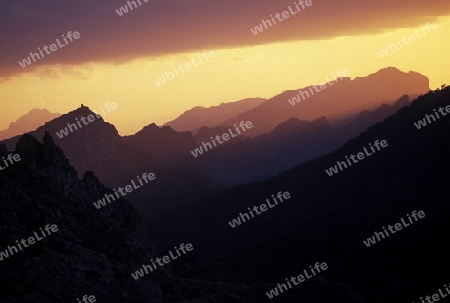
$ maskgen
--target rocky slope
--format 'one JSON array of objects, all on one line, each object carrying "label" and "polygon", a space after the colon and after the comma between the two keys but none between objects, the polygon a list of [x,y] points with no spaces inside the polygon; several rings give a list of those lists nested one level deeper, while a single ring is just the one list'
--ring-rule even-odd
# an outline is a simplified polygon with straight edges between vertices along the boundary
[{"label": "rocky slope", "polygon": [[[162,303],[167,302],[258,302],[262,295],[262,289],[235,284],[199,282],[173,277],[169,266],[136,281],[129,275],[158,254],[152,244],[146,237],[140,217],[128,201],[123,199],[117,200],[101,210],[95,209],[92,203],[109,191],[92,172],[86,172],[81,180],[60,149],[46,133],[42,144],[28,134],[19,139],[15,153],[20,154],[22,160],[0,172],[0,204],[2,220],[0,226],[0,252],[18,240],[27,238],[47,224],[57,224],[59,231],[0,262],[0,302],[17,303],[72,302],[86,294],[95,296],[98,302]],[[9,153],[4,146],[0,146],[0,157]]]}]

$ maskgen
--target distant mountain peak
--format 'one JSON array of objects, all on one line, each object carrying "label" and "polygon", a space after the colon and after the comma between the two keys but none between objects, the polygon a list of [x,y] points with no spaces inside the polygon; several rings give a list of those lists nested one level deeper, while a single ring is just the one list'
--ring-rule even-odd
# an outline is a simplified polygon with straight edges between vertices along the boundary
[{"label": "distant mountain peak", "polygon": [[371,74],[366,77],[377,76],[388,76],[397,77],[400,75],[410,75],[408,76],[417,75],[423,76],[423,75],[419,73],[414,71],[410,71],[406,72],[402,71],[396,67],[391,66],[389,67],[383,68],[374,73]]},{"label": "distant mountain peak", "polygon": [[58,113],[52,113],[46,109],[33,108],[27,113],[15,121],[10,123],[8,129],[0,131],[0,140],[2,140],[33,131],[42,125],[62,115]]},{"label": "distant mountain peak", "polygon": [[145,126],[139,131],[134,135],[151,134],[175,134],[176,132],[174,129],[169,126],[159,126],[155,123],[151,123],[151,124]]},{"label": "distant mountain peak", "polygon": [[44,108],[40,109],[42,108],[34,108],[30,110],[27,114],[33,114],[37,113],[42,112],[50,113],[51,112]]},{"label": "distant mountain peak", "polygon": [[386,67],[381,69],[376,73],[378,73],[386,71],[391,71],[402,72],[401,70],[396,67],[392,66],[388,66],[390,67]]}]

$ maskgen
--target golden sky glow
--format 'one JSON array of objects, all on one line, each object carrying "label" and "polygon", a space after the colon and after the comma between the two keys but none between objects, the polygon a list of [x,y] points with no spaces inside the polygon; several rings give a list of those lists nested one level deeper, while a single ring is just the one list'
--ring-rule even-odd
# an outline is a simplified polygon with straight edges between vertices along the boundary
[{"label": "golden sky glow", "polygon": [[173,119],[186,110],[198,105],[207,107],[250,97],[258,97],[269,98],[285,90],[297,89],[310,84],[317,84],[324,81],[339,69],[348,69],[352,78],[367,75],[387,66],[394,66],[403,71],[416,71],[430,78],[430,87],[434,89],[444,83],[450,84],[450,66],[448,58],[450,51],[450,16],[437,18],[438,29],[382,59],[375,54],[398,38],[412,34],[415,28],[404,28],[378,35],[341,37],[327,40],[321,40],[277,43],[259,46],[228,49],[214,49],[215,57],[168,82],[158,87],[152,82],[168,71],[172,71],[172,66],[189,62],[198,52],[160,57],[156,59],[140,59],[122,65],[104,64],[85,64],[71,68],[66,66],[59,72],[57,67],[42,69],[37,73],[18,75],[0,83],[0,101],[2,110],[0,114],[0,129],[6,129],[10,123],[33,108],[46,108],[53,112],[65,113],[78,107],[82,103],[94,110],[98,109],[107,102],[116,102],[119,108],[106,116],[105,120],[114,124],[122,135],[131,134],[153,122],[161,124]]}]

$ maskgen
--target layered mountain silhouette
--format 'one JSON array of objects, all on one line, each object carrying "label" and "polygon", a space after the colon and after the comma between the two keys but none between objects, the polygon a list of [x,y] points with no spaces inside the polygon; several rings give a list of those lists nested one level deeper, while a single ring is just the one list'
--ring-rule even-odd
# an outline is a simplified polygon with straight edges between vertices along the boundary
[{"label": "layered mountain silhouette", "polygon": [[267,100],[260,98],[249,98],[238,101],[227,103],[223,103],[217,106],[206,108],[199,106],[193,108],[185,112],[174,120],[163,125],[169,126],[178,131],[190,131],[195,132],[202,127],[207,126],[215,126],[229,119],[231,119],[261,104]]},{"label": "layered mountain silhouette", "polygon": [[[114,126],[106,122],[101,118],[87,125],[81,127],[77,126],[76,119],[94,114],[88,107],[82,105],[78,109],[63,115],[49,122],[30,133],[36,138],[43,138],[46,131],[49,133],[58,146],[62,148],[72,164],[81,175],[88,171],[94,171],[100,179],[109,186],[115,186],[121,183],[122,176],[134,173],[133,168],[140,167],[153,163],[153,160],[143,156],[138,150],[127,145],[121,144],[118,132]],[[74,124],[78,129],[60,138],[57,134],[63,129],[67,128],[68,123]],[[3,141],[9,150],[14,149],[16,144],[21,137],[19,136]],[[135,159],[131,163],[126,160]]]},{"label": "layered mountain silhouette", "polygon": [[[409,103],[411,97],[407,93],[415,94],[428,89],[428,79],[416,73],[403,73],[395,69],[386,69],[365,78],[346,79],[295,106],[289,104],[283,93],[219,125],[200,126],[197,132],[177,131],[169,126],[148,125],[134,135],[121,137],[113,125],[100,118],[61,137],[61,131],[81,117],[96,114],[84,106],[50,121],[30,133],[5,140],[0,145],[0,158],[15,150],[23,159],[0,173],[0,206],[5,211],[0,236],[0,252],[45,224],[58,224],[60,232],[14,256],[0,262],[2,272],[0,301],[11,303],[70,301],[86,293],[93,293],[100,302],[184,302],[188,303],[237,302],[404,302],[434,291],[443,281],[435,269],[444,275],[450,268],[445,254],[448,205],[444,203],[450,146],[446,140],[450,131],[450,118],[445,117],[419,130],[413,124],[435,109],[450,105],[450,88],[429,93]],[[136,282],[129,275],[154,257],[178,244],[194,243],[194,253]],[[268,121],[267,125],[252,134],[247,133],[194,158],[190,152],[215,134],[219,136],[241,120],[253,122]],[[318,277],[271,300],[264,293],[287,277],[296,276],[318,261],[328,263],[329,269]],[[155,172],[156,180],[99,210],[92,205],[113,187],[124,186],[144,172]],[[370,247],[366,247],[362,242],[389,224],[394,224],[414,210],[425,210],[426,218]],[[289,191],[292,199],[232,229],[228,222],[279,192]],[[349,155],[357,153],[376,140],[388,140],[387,148],[330,177],[324,172]],[[284,100],[292,114],[286,115],[277,101]],[[351,120],[345,127],[335,128],[333,123]],[[415,279],[419,272],[427,279]],[[317,104],[307,103],[314,98]]]},{"label": "layered mountain silhouette", "polygon": [[122,137],[120,141],[133,147],[140,151],[150,155],[153,158],[166,167],[172,167],[185,166],[188,162],[192,160],[192,156],[187,151],[195,148],[197,144],[195,139],[190,132],[178,132],[167,126],[160,127],[153,123],[152,123],[133,135]]},{"label": "layered mountain silhouette", "polygon": [[[262,181],[313,157],[330,151],[340,143],[330,126],[326,118],[322,117],[310,122],[292,118],[276,127],[271,133],[251,139],[240,137],[226,143],[198,157],[198,161],[194,163],[198,169],[207,170],[214,179],[218,187],[225,187],[255,181]],[[211,134],[223,134],[228,127],[219,127],[213,129],[209,129],[205,139]]]},{"label": "layered mountain silhouette", "polygon": [[[101,118],[72,132],[67,129],[69,124],[73,124],[82,117],[94,114],[88,107],[84,106],[49,122],[29,134],[41,139],[47,131],[62,149],[81,176],[87,171],[93,171],[108,187],[120,187],[145,172],[153,172],[156,176],[155,183],[130,194],[129,199],[137,207],[147,221],[153,220],[162,212],[170,212],[219,189],[246,183],[265,180],[308,160],[327,153],[338,147],[376,122],[380,121],[406,103],[400,100],[397,105],[389,106],[387,110],[363,113],[352,125],[342,130],[333,130],[327,118],[323,117],[309,121],[292,118],[282,122],[267,134],[251,139],[247,138],[247,131],[238,138],[234,138],[218,147],[194,157],[191,152],[216,135],[222,135],[232,126],[210,127],[204,126],[194,135],[190,132],[178,132],[167,126],[159,127],[154,124],[150,124],[134,135],[121,137],[114,126],[106,122]],[[14,149],[20,137],[18,136],[2,142],[10,149]],[[63,129],[67,130],[68,136],[60,136]]]},{"label": "layered mountain silhouette", "polygon": [[[201,144],[203,142],[208,142],[217,135],[221,135],[224,133],[229,133],[230,126],[214,127],[203,126],[198,130],[194,136],[195,139],[197,143],[197,145]],[[221,146],[223,146],[232,143],[241,142],[241,141],[244,137],[245,133],[241,134],[237,134],[235,128],[232,128],[232,130],[233,134],[237,136],[235,140],[233,137],[233,140],[223,142]]]},{"label": "layered mountain silhouette", "polygon": [[[251,121],[254,126],[246,135],[254,137],[271,131],[274,127],[290,118],[294,117],[300,120],[311,121],[324,116],[333,124],[340,120],[357,114],[364,110],[372,110],[387,102],[393,103],[401,96],[406,94],[411,95],[422,94],[429,91],[429,81],[427,77],[415,72],[404,73],[396,68],[390,66],[366,77],[358,77],[352,80],[348,78],[343,78],[324,89],[318,92],[311,86],[295,90],[286,91],[269,99],[260,105],[236,117],[219,124],[223,126],[233,125],[242,121]],[[309,97],[304,93],[304,98],[293,106],[287,101],[299,96],[299,91],[309,92]]]},{"label": "layered mountain silhouette", "polygon": [[[248,184],[220,191],[179,210],[179,214],[172,214],[152,223],[165,229],[171,239],[195,235],[195,241],[201,244],[194,258],[182,266],[177,266],[175,271],[186,276],[253,283],[270,282],[276,283],[299,273],[315,262],[327,262],[329,268],[322,279],[347,285],[348,293],[356,294],[359,302],[412,302],[421,296],[435,292],[442,284],[450,267],[447,254],[446,232],[450,226],[448,215],[450,207],[446,201],[447,177],[450,165],[447,160],[449,152],[450,116],[444,117],[419,130],[413,125],[435,109],[450,106],[450,88],[421,96],[383,121],[378,123],[330,154],[316,158],[262,183]],[[324,171],[351,154],[355,154],[376,140],[387,140],[387,147],[331,177]],[[289,191],[291,199],[233,228],[227,223],[254,206],[263,204],[279,191]],[[426,212],[425,218],[369,247],[362,242],[373,236],[375,231],[382,232],[384,227],[398,223],[414,210]],[[282,293],[286,302],[302,302],[309,287],[306,283],[296,287],[297,292]],[[157,242],[163,246],[169,245],[159,236]],[[332,302],[346,302],[337,297]],[[385,111],[383,107],[374,112],[379,113]],[[287,123],[299,124],[294,120]],[[406,97],[398,102],[406,102]]]},{"label": "layered mountain silhouette", "polygon": [[[216,283],[177,278],[172,272],[170,264],[135,281],[130,274],[156,257],[167,253],[156,250],[154,245],[147,237],[140,216],[127,200],[121,198],[104,210],[96,210],[91,203],[110,192],[92,172],[86,172],[80,180],[62,151],[53,141],[50,135],[46,133],[41,144],[31,135],[25,135],[18,141],[15,153],[21,154],[21,160],[0,174],[0,205],[3,216],[0,235],[0,251],[7,250],[7,246],[16,245],[16,240],[25,239],[48,224],[56,224],[59,231],[0,261],[0,302],[13,303],[72,302],[86,294],[95,296],[98,302],[232,302],[250,302],[255,299],[262,301],[266,287],[223,283]],[[8,152],[5,146],[0,145],[0,156],[6,156]]]},{"label": "layered mountain silhouette", "polygon": [[[275,127],[272,131],[267,134],[259,136],[250,140],[234,139],[237,141],[228,141],[220,147],[212,150],[198,157],[196,167],[207,172],[214,177],[216,184],[223,186],[237,185],[247,182],[262,181],[309,159],[330,152],[376,123],[381,121],[409,103],[409,96],[405,95],[391,105],[385,104],[372,111],[367,110],[358,115],[354,121],[339,129],[333,129],[327,118],[321,117],[313,121],[303,121],[296,118],[291,118]],[[212,128],[201,128],[195,137],[199,145],[202,141],[207,142],[212,135],[225,133],[228,127],[223,126]],[[243,135],[247,135],[247,130]]]},{"label": "layered mountain silhouette", "polygon": [[7,130],[0,130],[0,140],[3,140],[9,138],[29,132],[34,130],[45,123],[54,119],[62,115],[58,113],[52,113],[45,109],[32,109],[31,111],[24,115],[14,122],[11,122]]},{"label": "layered mountain silhouette", "polygon": [[410,101],[410,97],[408,95],[404,95],[394,103],[390,105],[385,103],[376,109],[372,111],[366,110],[362,112],[351,122],[346,125],[341,131],[343,134],[343,139],[346,141],[352,138],[368,128],[369,127],[377,123],[382,121],[386,118],[393,114],[398,110],[408,105]]}]

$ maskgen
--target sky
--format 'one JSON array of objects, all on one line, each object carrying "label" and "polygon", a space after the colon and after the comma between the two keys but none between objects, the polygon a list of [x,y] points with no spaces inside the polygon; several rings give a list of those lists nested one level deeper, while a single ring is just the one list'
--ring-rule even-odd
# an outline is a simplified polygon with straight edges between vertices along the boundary
[{"label": "sky", "polygon": [[[133,134],[152,122],[160,125],[173,119],[185,111],[195,106],[207,107],[251,97],[269,98],[281,92],[323,82],[339,70],[348,70],[352,78],[366,76],[388,66],[394,66],[405,72],[415,71],[429,77],[431,89],[450,82],[448,55],[450,51],[450,2],[446,0],[414,1],[368,0],[310,0],[313,4],[255,35],[250,30],[272,16],[295,7],[294,1],[278,0],[150,0],[120,16],[116,11],[128,2],[120,0],[73,1],[27,0],[1,0],[0,5],[0,123],[1,130],[33,108],[46,108],[53,112],[66,113],[84,104],[97,111],[108,102],[117,102],[118,108],[104,116],[105,120],[115,125],[121,135]],[[55,43],[57,37],[64,46],[25,67],[18,65],[33,52]],[[415,30],[422,36],[381,58],[377,53],[405,37],[415,34]],[[191,69],[180,72],[164,84],[154,84],[167,72],[174,72],[174,67],[191,62]],[[65,44],[61,38],[69,32],[79,32],[81,37]],[[427,23],[430,30],[422,32]],[[433,29],[429,27],[434,23],[438,26]]]}]

